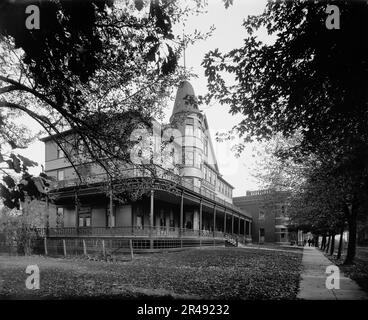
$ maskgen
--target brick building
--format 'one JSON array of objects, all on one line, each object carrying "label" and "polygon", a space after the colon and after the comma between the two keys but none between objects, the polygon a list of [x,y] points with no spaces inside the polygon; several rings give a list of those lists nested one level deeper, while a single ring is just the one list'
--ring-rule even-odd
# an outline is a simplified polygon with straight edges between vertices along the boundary
[{"label": "brick building", "polygon": [[247,191],[246,196],[236,197],[233,198],[234,204],[242,209],[252,216],[252,243],[278,243],[283,244],[290,243],[290,241],[294,240],[294,235],[288,232],[287,201],[288,192],[276,192],[269,190],[259,190],[255,191]]}]

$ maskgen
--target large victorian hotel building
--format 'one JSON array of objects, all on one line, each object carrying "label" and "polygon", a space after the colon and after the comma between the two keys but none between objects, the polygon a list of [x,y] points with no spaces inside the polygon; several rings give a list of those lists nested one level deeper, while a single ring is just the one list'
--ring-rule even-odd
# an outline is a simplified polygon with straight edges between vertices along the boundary
[{"label": "large victorian hotel building", "polygon": [[[194,89],[188,81],[183,81],[179,85],[169,126],[181,133],[183,165],[173,170],[173,174],[158,176],[141,198],[124,202],[117,201],[100,187],[104,182],[103,176],[91,165],[88,172],[90,182],[83,185],[77,184],[75,171],[55,142],[55,137],[47,137],[43,139],[45,146],[45,171],[47,175],[54,177],[56,182],[50,187],[49,195],[53,199],[50,203],[48,237],[53,238],[86,238],[131,239],[144,248],[157,248],[204,245],[224,245],[225,241],[236,238],[243,242],[251,241],[252,216],[234,205],[232,196],[233,188],[220,174],[208,129],[207,118],[189,98],[195,98]],[[146,176],[132,167],[127,173],[124,183],[125,188],[132,189],[139,187],[139,181],[143,182]],[[121,181],[114,181],[115,186],[119,184]]]}]

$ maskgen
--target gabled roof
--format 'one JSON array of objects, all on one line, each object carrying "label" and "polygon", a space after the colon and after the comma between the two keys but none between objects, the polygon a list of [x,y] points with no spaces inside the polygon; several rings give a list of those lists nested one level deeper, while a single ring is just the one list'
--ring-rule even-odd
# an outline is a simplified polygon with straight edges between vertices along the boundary
[{"label": "gabled roof", "polygon": [[205,114],[204,113],[203,117],[206,130],[208,132],[208,136],[209,148],[211,152],[211,154],[213,158],[213,163],[210,164],[213,165],[216,170],[218,174],[220,174],[219,169],[217,162],[217,159],[212,142],[211,136],[210,134],[208,122]]}]

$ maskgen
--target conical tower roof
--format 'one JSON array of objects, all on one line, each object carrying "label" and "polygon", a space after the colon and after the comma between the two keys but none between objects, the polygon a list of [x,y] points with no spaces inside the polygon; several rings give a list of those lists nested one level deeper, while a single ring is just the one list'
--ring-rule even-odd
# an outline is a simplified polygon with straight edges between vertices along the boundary
[{"label": "conical tower roof", "polygon": [[192,86],[187,80],[180,82],[176,96],[176,97],[171,118],[175,115],[179,113],[186,112],[192,113],[193,112],[199,113],[200,112],[196,103],[196,98],[194,90]]}]

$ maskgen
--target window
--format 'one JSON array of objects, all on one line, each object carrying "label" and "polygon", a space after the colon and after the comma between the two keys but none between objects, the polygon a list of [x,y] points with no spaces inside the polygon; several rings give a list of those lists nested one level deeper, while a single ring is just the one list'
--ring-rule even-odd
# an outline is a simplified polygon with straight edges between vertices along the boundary
[{"label": "window", "polygon": [[64,170],[58,170],[57,173],[57,180],[60,181],[64,180]]},{"label": "window", "polygon": [[264,237],[265,236],[265,232],[264,228],[260,228],[259,231],[260,237]]},{"label": "window", "polygon": [[284,216],[285,216],[287,209],[286,211],[286,207],[287,206],[283,205],[281,207],[281,215]]},{"label": "window", "polygon": [[176,163],[176,155],[174,146],[171,150],[170,155],[172,164],[175,165]]},{"label": "window", "polygon": [[281,239],[285,239],[285,233],[281,233]]},{"label": "window", "polygon": [[265,218],[265,212],[263,210],[259,210],[259,220],[264,220]]},{"label": "window", "polygon": [[204,141],[204,152],[207,157],[208,154],[208,141],[206,138]]},{"label": "window", "polygon": [[201,153],[200,155],[199,150],[197,150],[196,153],[195,163],[195,167],[200,168],[201,168],[202,158]]},{"label": "window", "polygon": [[201,136],[201,132],[202,132],[200,127],[195,127],[194,132],[194,134],[196,138],[200,139],[202,138]]},{"label": "window", "polygon": [[143,229],[143,217],[141,216],[137,216],[136,219],[136,225],[138,229]]},{"label": "window", "polygon": [[63,207],[59,207],[57,208],[56,217],[56,227],[59,228],[63,228],[64,226],[64,209]]},{"label": "window", "polygon": [[86,213],[84,214],[80,214],[79,217],[79,227],[90,227],[91,225],[91,215],[90,213]]},{"label": "window", "polygon": [[194,186],[198,188],[202,187],[201,186],[200,180],[196,178],[194,180]]},{"label": "window", "polygon": [[111,226],[110,223],[110,204],[108,204],[106,211],[107,217],[106,222],[107,220],[107,227],[111,227],[109,226],[115,227],[115,208],[114,204],[112,209]]},{"label": "window", "polygon": [[187,149],[186,150],[185,148],[184,157],[185,155],[184,162],[185,165],[194,166],[194,155],[193,150]]},{"label": "window", "polygon": [[194,126],[190,124],[186,124],[185,129],[185,136],[193,136],[194,134]]},{"label": "window", "polygon": [[57,158],[60,159],[58,158],[63,158],[64,157],[64,153],[62,149],[61,149],[59,145],[57,145]]}]

